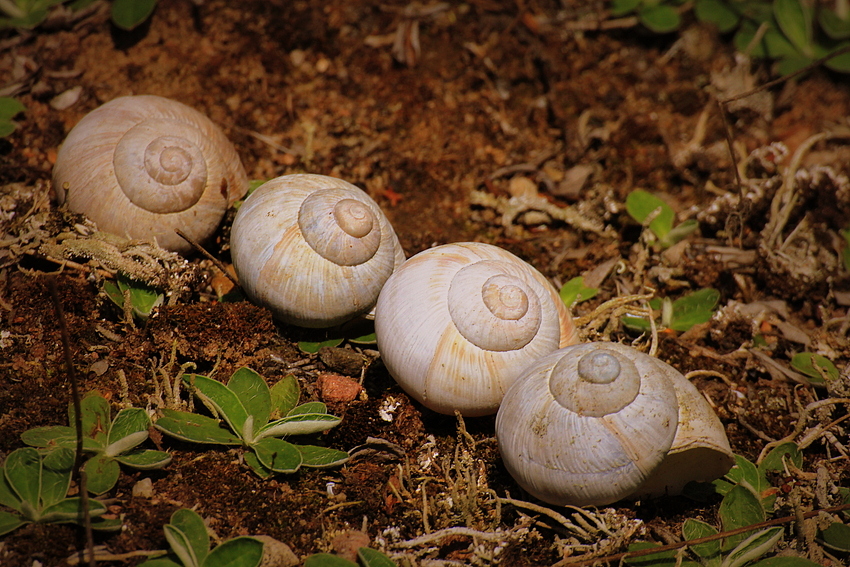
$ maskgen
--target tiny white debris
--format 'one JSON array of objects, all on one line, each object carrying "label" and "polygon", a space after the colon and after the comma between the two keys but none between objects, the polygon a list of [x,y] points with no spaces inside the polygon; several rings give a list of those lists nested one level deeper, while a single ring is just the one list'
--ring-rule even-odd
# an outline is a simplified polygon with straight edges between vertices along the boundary
[{"label": "tiny white debris", "polygon": [[143,478],[134,484],[132,488],[132,496],[142,498],[152,498],[153,494],[153,487],[151,478]]},{"label": "tiny white debris", "polygon": [[334,491],[335,487],[336,487],[336,483],[332,481],[330,481],[326,483],[326,490],[327,494],[329,497],[333,497],[336,495]]},{"label": "tiny white debris", "polygon": [[382,402],[378,412],[381,419],[388,422],[392,422],[394,418],[393,413],[402,403],[391,396],[389,396]]},{"label": "tiny white debris", "polygon": [[64,110],[71,107],[78,101],[83,90],[83,86],[76,86],[65,91],[54,97],[49,103],[51,107],[57,110]]}]

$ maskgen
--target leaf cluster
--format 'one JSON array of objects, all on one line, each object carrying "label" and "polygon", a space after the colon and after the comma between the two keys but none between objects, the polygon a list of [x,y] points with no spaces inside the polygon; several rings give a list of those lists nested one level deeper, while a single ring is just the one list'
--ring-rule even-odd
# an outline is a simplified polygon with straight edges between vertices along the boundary
[{"label": "leaf cluster", "polygon": [[[658,326],[662,329],[684,332],[696,325],[704,323],[710,320],[720,298],[720,293],[712,288],[703,288],[674,300],[667,298],[655,298],[649,301],[650,307],[655,311],[660,311],[661,317]],[[630,316],[623,316],[621,320],[625,327],[640,332],[647,332],[651,330],[651,324],[648,318]]]},{"label": "leaf cluster", "polygon": [[[0,535],[10,532],[27,523],[83,523],[83,503],[81,497],[67,497],[70,486],[74,461],[74,450],[63,448],[44,453],[30,446],[12,451],[5,459],[0,476],[0,505],[13,511],[0,509]],[[93,529],[112,530],[121,529],[121,520],[98,518],[107,512],[104,503],[91,499],[88,504],[88,513],[92,520],[91,525]]]},{"label": "leaf cluster", "polygon": [[358,562],[356,563],[350,560],[336,555],[325,553],[314,554],[306,558],[304,563],[304,567],[398,567],[397,564],[384,554],[374,549],[366,547],[360,547],[357,551]]},{"label": "leaf cluster", "polygon": [[[739,455],[735,455],[735,466],[721,479],[715,480],[712,484],[715,492],[724,495],[719,508],[720,530],[706,522],[691,518],[686,519],[682,526],[683,538],[687,541],[714,536],[763,523],[774,510],[779,489],[769,483],[769,473],[786,471],[788,467],[803,468],[803,456],[796,443],[788,442],[773,448],[758,465]],[[774,557],[760,560],[766,553],[770,552],[783,535],[784,527],[772,526],[717,538],[687,546],[695,559],[677,558],[675,551],[664,551],[654,554],[625,559],[628,565],[644,567],[742,567],[747,564],[753,567],[813,567],[817,565],[809,560],[797,557]],[[834,538],[835,550],[850,542],[843,537],[850,529],[839,521],[828,527]],[[649,549],[661,546],[648,542],[641,542],[629,546],[630,551]]]},{"label": "leaf cluster", "polygon": [[[141,470],[159,469],[171,462],[171,455],[162,451],[138,448],[148,438],[151,421],[147,413],[141,408],[123,408],[112,420],[109,402],[97,392],[91,392],[80,401],[84,452],[91,455],[83,466],[87,476],[87,489],[94,494],[103,494],[114,487],[120,475],[120,464]],[[74,425],[76,416],[73,404],[68,404],[69,426],[48,426],[35,428],[24,432],[21,437],[26,444],[52,452],[58,450],[74,450],[78,444]]]},{"label": "leaf cluster", "polygon": [[7,137],[16,129],[16,125],[12,120],[16,115],[26,110],[25,106],[15,98],[4,96],[0,98],[0,138]]},{"label": "leaf cluster", "polygon": [[[814,3],[803,0],[694,0],[693,5],[694,16],[700,21],[715,24],[721,33],[734,33],[733,41],[737,50],[753,57],[777,60],[777,71],[781,76],[792,73],[819,59],[850,45],[850,13],[840,13],[824,3]],[[656,33],[665,33],[677,30],[681,24],[681,17],[676,7],[684,5],[683,0],[612,0],[611,15],[620,16],[634,14],[645,27]],[[836,71],[850,73],[850,53],[844,53],[828,60],[824,65]]]},{"label": "leaf cluster", "polygon": [[675,214],[672,208],[665,202],[656,196],[646,191],[638,189],[631,192],[626,198],[626,210],[631,217],[642,225],[647,226],[654,237],[657,245],[662,248],[668,248],[681,241],[698,228],[697,220],[689,219],[675,226]]},{"label": "leaf cluster", "polygon": [[104,291],[109,299],[126,313],[131,313],[134,318],[143,323],[149,318],[152,310],[162,304],[164,300],[164,295],[156,289],[142,282],[119,275],[116,283],[106,280],[103,285]]},{"label": "leaf cluster", "polygon": [[193,510],[182,508],[173,513],[169,523],[164,526],[165,537],[169,544],[171,551],[167,556],[148,560],[141,564],[140,567],[257,567],[262,560],[264,544],[258,539],[246,536],[241,536],[224,541],[211,550],[210,536],[201,517]]},{"label": "leaf cluster", "polygon": [[[96,0],[0,0],[0,29],[11,28],[33,29],[40,25],[47,17],[50,9],[61,4],[66,4],[71,11],[79,11],[93,4]],[[151,16],[158,0],[112,0],[111,21],[119,28],[130,31],[145,21]]]},{"label": "leaf cluster", "polygon": [[324,431],[339,425],[341,418],[327,414],[327,408],[323,402],[309,402],[298,405],[300,390],[295,376],[287,376],[270,388],[262,377],[253,370],[244,367],[234,372],[226,384],[202,375],[184,374],[182,379],[216,417],[176,410],[163,410],[163,416],[155,422],[155,427],[168,435],[189,442],[246,447],[245,461],[258,476],[266,479],[276,473],[293,473],[303,466],[321,468],[339,465],[349,459],[346,452],[319,446],[294,444],[281,438],[292,435],[308,435]]}]

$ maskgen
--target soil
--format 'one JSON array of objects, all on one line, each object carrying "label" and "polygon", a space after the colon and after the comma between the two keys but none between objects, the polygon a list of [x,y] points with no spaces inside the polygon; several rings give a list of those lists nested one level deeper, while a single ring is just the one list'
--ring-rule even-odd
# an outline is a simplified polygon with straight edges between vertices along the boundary
[{"label": "soil", "polygon": [[[846,424],[828,424],[846,415],[848,391],[850,291],[840,232],[850,226],[850,189],[846,143],[850,93],[847,78],[819,68],[721,108],[717,103],[772,79],[768,63],[746,61],[715,31],[688,20],[680,33],[659,36],[635,26],[596,32],[587,24],[604,16],[605,3],[511,2],[476,0],[456,5],[386,3],[377,1],[161,0],[150,20],[130,33],[113,27],[105,2],[81,14],[61,10],[33,32],[6,31],[0,38],[0,90],[27,105],[12,136],[0,140],[0,197],[4,235],[0,255],[0,453],[21,448],[20,434],[33,427],[65,424],[72,389],[51,290],[54,286],[70,332],[70,354],[81,391],[98,390],[115,404],[160,409],[157,388],[191,362],[196,372],[223,380],[240,366],[251,366],[272,384],[291,373],[299,379],[303,399],[324,400],[342,423],[315,441],[355,454],[344,466],[260,479],[243,463],[241,450],[211,449],[153,435],[151,443],[173,454],[173,462],[160,472],[124,469],[116,488],[106,495],[111,515],[124,521],[121,532],[94,534],[108,564],[138,565],[144,557],[133,552],[168,549],[162,527],[176,508],[194,507],[220,539],[262,533],[287,544],[299,556],[338,549],[359,536],[408,565],[550,565],[569,557],[603,557],[639,540],[665,541],[679,536],[684,518],[698,518],[717,525],[719,496],[702,502],[677,496],[588,511],[606,530],[572,531],[541,511],[496,501],[497,496],[532,501],[508,475],[499,458],[492,417],[459,420],[431,412],[410,399],[389,376],[374,345],[346,343],[322,356],[298,349],[299,340],[332,338],[341,331],[308,332],[276,322],[269,312],[246,301],[222,301],[227,285],[212,262],[196,254],[180,270],[183,288],[144,323],[133,323],[102,292],[102,281],[114,279],[115,268],[83,256],[60,267],[44,246],[86,220],[53,205],[49,180],[59,144],[83,115],[119,95],[154,94],[181,101],[207,114],[232,140],[252,180],[305,171],[340,177],[366,190],[388,215],[408,256],[437,244],[472,240],[499,245],[535,266],[558,286],[581,274],[598,295],[573,307],[585,340],[620,340],[647,351],[651,341],[622,327],[618,311],[590,317],[608,299],[647,292],[673,299],[709,286],[721,294],[714,318],[685,332],[660,330],[656,355],[692,378],[722,420],[734,452],[755,461],[769,442],[786,438],[805,445],[803,469],[789,471],[774,515],[780,517],[840,503],[834,488],[850,483]],[[86,544],[81,530],[74,525],[30,524],[0,538],[0,564],[57,566]],[[662,250],[625,211],[626,196],[638,187],[654,192],[674,207],[677,223],[695,218],[700,229],[675,246]],[[808,523],[772,551],[805,556],[822,565],[839,565],[841,554],[822,548]],[[841,372],[826,388],[812,386],[789,362],[802,351],[824,354]],[[353,397],[339,396],[318,384],[321,373],[346,374],[365,388]],[[217,260],[229,265],[230,213],[206,247]],[[151,478],[152,493],[134,496],[134,485]],[[452,526],[460,528],[439,539],[421,536]],[[575,510],[557,508],[576,522]],[[802,410],[820,399],[818,411]]]}]

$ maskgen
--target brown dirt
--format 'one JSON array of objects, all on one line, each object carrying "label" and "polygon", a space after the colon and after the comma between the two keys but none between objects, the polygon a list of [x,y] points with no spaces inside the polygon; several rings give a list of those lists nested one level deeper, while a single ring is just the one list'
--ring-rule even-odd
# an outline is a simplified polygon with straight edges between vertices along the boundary
[{"label": "brown dirt", "polygon": [[[210,0],[203,2],[161,0],[151,21],[130,34],[111,27],[105,7],[80,20],[0,38],[0,87],[19,82],[15,95],[28,107],[14,135],[0,141],[0,183],[5,246],[11,251],[29,216],[49,209],[47,183],[58,146],[70,128],[92,109],[120,95],[158,94],[192,105],[220,124],[235,145],[252,180],[305,171],[341,177],[364,188],[384,208],[409,256],[435,244],[472,240],[499,244],[532,264],[559,284],[613,259],[623,259],[622,269],[600,281],[600,294],[574,311],[585,316],[605,300],[651,287],[661,296],[677,297],[690,289],[713,287],[721,291],[721,316],[684,334],[662,333],[658,355],[682,371],[709,370],[719,374],[694,379],[716,407],[736,452],[754,460],[766,442],[792,433],[803,406],[818,399],[848,395],[847,371],[830,391],[796,384],[781,372],[794,353],[809,349],[825,354],[843,371],[849,365],[847,272],[840,264],[838,231],[850,225],[846,151],[841,140],[818,143],[800,167],[822,171],[818,180],[797,176],[803,192],[779,238],[789,244],[778,255],[764,242],[779,173],[789,162],[759,149],[780,141],[794,152],[809,136],[834,128],[850,111],[847,78],[817,70],[764,94],[774,108],[740,107],[728,115],[738,159],[761,151],[741,169],[750,181],[745,207],[732,199],[738,192],[715,98],[736,94],[711,78],[734,76],[730,46],[710,30],[693,25],[680,35],[655,36],[634,28],[606,33],[568,31],[568,24],[600,7],[562,8],[562,3],[472,1],[420,19],[421,53],[405,65],[380,40],[402,25],[404,5],[367,1]],[[466,419],[475,447],[456,434],[456,422],[411,402],[366,347],[365,393],[352,401],[329,404],[343,423],[323,437],[330,446],[347,451],[375,436],[400,446],[405,456],[381,449],[334,470],[307,470],[263,482],[246,469],[238,452],[157,440],[175,459],[163,472],[125,471],[109,500],[126,525],[121,533],[95,537],[114,554],[166,548],[162,527],[177,506],[196,507],[222,539],[243,534],[269,534],[303,555],[330,549],[334,536],[346,530],[364,530],[376,545],[402,542],[424,534],[423,492],[430,503],[430,528],[526,529],[499,551],[504,565],[545,565],[562,560],[568,534],[545,518],[504,505],[500,518],[485,489],[526,498],[502,468],[493,438],[493,418]],[[268,312],[246,302],[220,303],[211,285],[212,264],[193,257],[202,278],[179,303],[160,308],[145,327],[131,328],[100,290],[100,271],[67,267],[54,277],[69,326],[74,364],[85,392],[96,388],[115,401],[149,405],[155,369],[192,362],[200,372],[225,377],[243,364],[253,367],[271,383],[294,371],[307,397],[318,398],[317,377],[329,364],[295,347],[307,333],[274,322]],[[19,448],[21,432],[36,426],[65,424],[70,391],[60,334],[45,275],[58,267],[34,251],[0,258],[0,453]],[[678,533],[685,517],[717,522],[717,503],[670,498],[614,507],[622,539],[604,540],[599,554],[621,551],[629,541]],[[606,236],[559,221],[502,224],[500,211],[470,203],[472,190],[506,198],[512,176],[531,178],[545,200],[612,229]],[[624,197],[636,187],[661,193],[683,219],[698,218],[701,229],[684,244],[663,253],[641,245],[641,229],[625,215]],[[56,566],[83,544],[75,526],[30,524],[0,539],[0,564]],[[850,482],[847,458],[834,460],[836,445],[820,439],[805,451],[803,508],[814,508],[814,472],[823,466],[833,487]],[[420,556],[480,565],[468,535],[443,538]],[[592,167],[588,182],[553,193],[566,172],[578,164]],[[229,217],[207,247],[227,263]],[[78,102],[61,111],[50,106],[54,95],[82,86]],[[153,498],[131,497],[132,485],[145,476],[153,479]],[[462,503],[438,505],[473,482],[481,492]],[[831,562],[811,540],[801,552],[827,566]],[[756,336],[776,368],[752,354]],[[753,86],[770,78],[764,66],[754,65]],[[379,410],[396,401],[392,422],[380,418]],[[631,341],[633,337],[615,325],[610,338]],[[815,416],[827,424],[847,407]],[[644,520],[646,527],[627,531],[628,519]],[[831,430],[846,449],[846,427]],[[52,216],[60,228],[80,219]],[[128,378],[128,392],[117,383],[119,370]],[[106,372],[94,372],[92,364],[106,360]],[[703,133],[697,136],[701,114],[708,113]],[[776,515],[794,513],[787,501]],[[773,310],[754,309],[771,300]]]}]

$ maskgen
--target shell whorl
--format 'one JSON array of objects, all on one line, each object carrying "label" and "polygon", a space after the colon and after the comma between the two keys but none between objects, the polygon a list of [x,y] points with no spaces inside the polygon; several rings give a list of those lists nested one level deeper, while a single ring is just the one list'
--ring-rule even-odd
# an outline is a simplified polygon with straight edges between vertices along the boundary
[{"label": "shell whorl", "polygon": [[522,348],[534,338],[542,321],[541,305],[537,294],[518,276],[505,273],[506,269],[502,262],[483,260],[464,267],[457,272],[449,285],[447,296],[448,308],[452,321],[460,334],[471,343],[485,350],[505,352]]},{"label": "shell whorl", "polygon": [[308,195],[301,204],[298,214],[298,224],[305,240],[314,251],[324,258],[340,266],[353,266],[365,263],[374,256],[381,244],[381,231],[380,224],[371,208],[363,201],[351,198],[350,193],[339,188],[330,188],[316,191]]},{"label": "shell whorl", "polygon": [[563,407],[583,416],[600,417],[619,411],[636,398],[640,390],[641,377],[634,363],[624,355],[611,349],[599,348],[577,357],[564,356],[554,365],[549,381],[549,388],[553,397]]},{"label": "shell whorl", "polygon": [[204,192],[208,179],[206,161],[202,150],[191,140],[184,136],[162,134],[169,131],[169,122],[162,119],[149,119],[138,124],[127,131],[117,143],[113,157],[113,167],[121,190],[133,204],[151,212],[164,214],[184,211],[198,202]]}]

